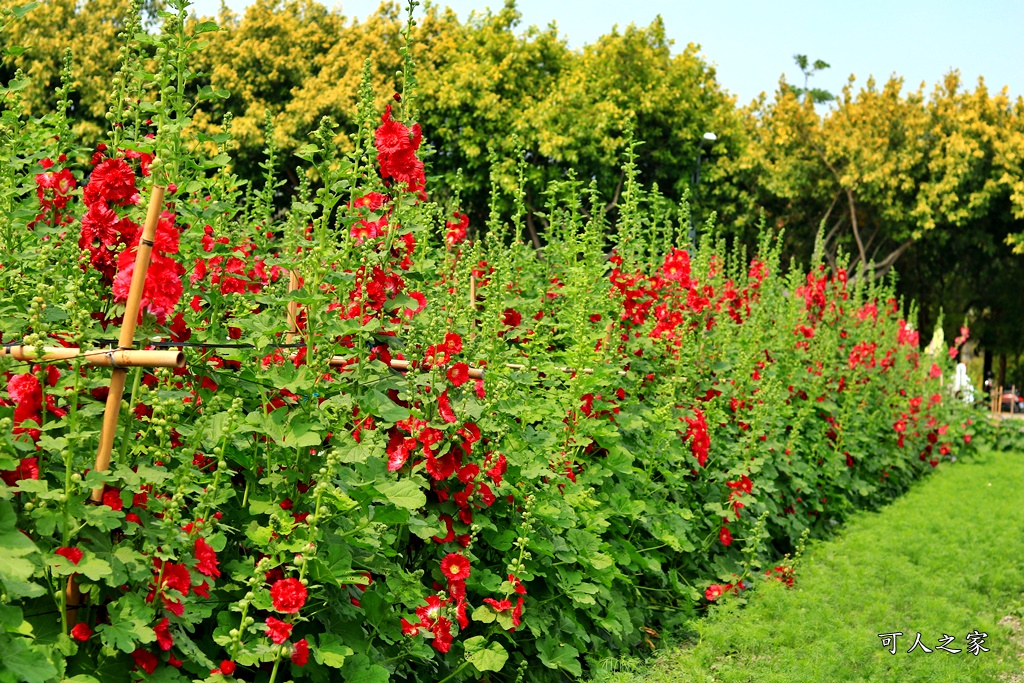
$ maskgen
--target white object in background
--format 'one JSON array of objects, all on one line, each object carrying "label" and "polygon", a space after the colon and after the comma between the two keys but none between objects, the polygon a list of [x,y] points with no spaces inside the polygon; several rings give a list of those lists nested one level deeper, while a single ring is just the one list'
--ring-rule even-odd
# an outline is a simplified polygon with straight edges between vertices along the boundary
[{"label": "white object in background", "polygon": [[957,364],[953,383],[951,389],[954,395],[962,400],[966,403],[974,403],[974,389],[967,372],[966,364],[961,362]]}]

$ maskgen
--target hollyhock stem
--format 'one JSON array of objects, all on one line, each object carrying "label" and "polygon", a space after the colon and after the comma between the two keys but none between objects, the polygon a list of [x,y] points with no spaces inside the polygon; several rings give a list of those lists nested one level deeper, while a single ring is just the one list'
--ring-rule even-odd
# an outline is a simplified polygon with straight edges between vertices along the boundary
[{"label": "hollyhock stem", "polygon": [[270,676],[269,683],[275,683],[275,681],[280,664],[281,660],[281,652],[282,646],[277,646],[277,654],[275,659],[273,668]]},{"label": "hollyhock stem", "polygon": [[142,371],[142,367],[136,367],[134,373],[132,386],[129,398],[128,413],[122,435],[122,443],[119,455],[119,462],[125,462],[130,442],[129,437],[132,425],[132,418],[139,393]]},{"label": "hollyhock stem", "polygon": [[446,683],[451,680],[455,678],[460,672],[468,666],[469,662],[465,660],[460,666],[453,671],[450,675],[438,682],[439,683]]}]

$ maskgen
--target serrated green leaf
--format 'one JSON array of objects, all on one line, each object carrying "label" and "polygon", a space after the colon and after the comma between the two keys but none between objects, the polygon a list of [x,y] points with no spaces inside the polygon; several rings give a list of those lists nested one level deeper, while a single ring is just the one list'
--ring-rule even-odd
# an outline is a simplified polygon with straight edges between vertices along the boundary
[{"label": "serrated green leaf", "polygon": [[426,503],[426,495],[419,486],[409,479],[405,479],[398,481],[390,481],[376,484],[375,488],[391,503],[399,507],[412,510],[423,507]]},{"label": "serrated green leaf", "polygon": [[350,647],[345,646],[339,637],[333,634],[321,634],[318,639],[319,641],[319,646],[313,653],[313,657],[317,663],[333,668],[341,668],[344,664],[346,658],[355,653]]}]

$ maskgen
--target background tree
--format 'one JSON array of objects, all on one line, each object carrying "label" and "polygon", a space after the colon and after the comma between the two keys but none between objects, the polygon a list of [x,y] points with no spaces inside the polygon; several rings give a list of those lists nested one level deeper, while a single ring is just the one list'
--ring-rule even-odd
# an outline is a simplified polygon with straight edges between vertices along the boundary
[{"label": "background tree", "polygon": [[[595,182],[612,220],[623,181],[621,162],[629,129],[641,143],[636,149],[640,183],[655,184],[670,204],[688,197],[699,221],[715,213],[719,231],[733,239],[752,243],[761,219],[785,233],[786,256],[806,261],[822,225],[826,258],[835,266],[848,253],[851,277],[883,276],[895,267],[901,276],[899,291],[920,301],[922,326],[928,330],[944,307],[948,335],[967,317],[975,321],[984,345],[1011,355],[1024,344],[1012,316],[1020,267],[1010,248],[1024,251],[1024,102],[988,90],[982,80],[971,90],[951,71],[932,91],[907,89],[901,79],[849,81],[838,95],[810,84],[829,64],[800,54],[793,56],[804,77],[802,88],[780,81],[777,91],[738,108],[694,43],[676,49],[659,18],[646,27],[616,28],[581,50],[571,50],[555,26],[522,28],[516,4],[509,0],[500,10],[472,14],[466,21],[430,2],[417,11],[412,40],[417,82],[415,101],[402,103],[423,126],[428,169],[456,192],[433,198],[470,214],[473,228],[483,227],[489,209],[486,198],[493,172],[509,201],[498,209],[509,213],[521,157],[526,163],[526,230],[538,246],[545,242],[544,197],[536,190],[572,174],[584,183]],[[396,73],[403,64],[405,18],[397,2],[386,2],[365,21],[352,20],[314,0],[257,0],[240,15],[224,8],[206,47],[194,56],[204,85],[230,91],[230,98],[205,100],[192,120],[210,133],[220,129],[226,115],[233,117],[234,171],[242,179],[261,184],[266,116],[270,114],[280,159],[291,188],[299,183],[293,154],[327,115],[339,124],[338,144],[347,149],[364,74],[374,90],[377,111],[404,89]],[[12,24],[4,39],[29,49],[6,57],[0,67],[6,83],[20,67],[30,78],[23,102],[32,116],[51,111],[64,48],[74,46],[76,135],[83,145],[95,144],[104,125],[110,81],[120,56],[110,49],[132,6],[127,0],[43,0],[40,7]],[[714,132],[719,138],[703,159],[700,193],[692,193],[691,173],[704,132]],[[147,21],[160,6],[155,0],[137,6]],[[21,0],[0,0],[8,10]]]}]

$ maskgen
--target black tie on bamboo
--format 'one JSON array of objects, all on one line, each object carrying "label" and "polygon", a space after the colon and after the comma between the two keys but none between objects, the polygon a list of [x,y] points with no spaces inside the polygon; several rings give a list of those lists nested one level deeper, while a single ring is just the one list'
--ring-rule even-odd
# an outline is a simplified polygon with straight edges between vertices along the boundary
[{"label": "black tie on bamboo", "polygon": [[[157,227],[162,209],[165,190],[163,186],[153,185],[146,220],[137,250],[134,268],[118,343],[118,350],[129,350],[133,344],[146,276],[150,261]],[[127,371],[121,363],[112,363],[114,369],[111,376],[109,391],[106,402],[95,467],[95,471],[103,472],[108,470],[124,389]],[[93,489],[91,497],[94,502],[102,502],[103,486]]]}]

